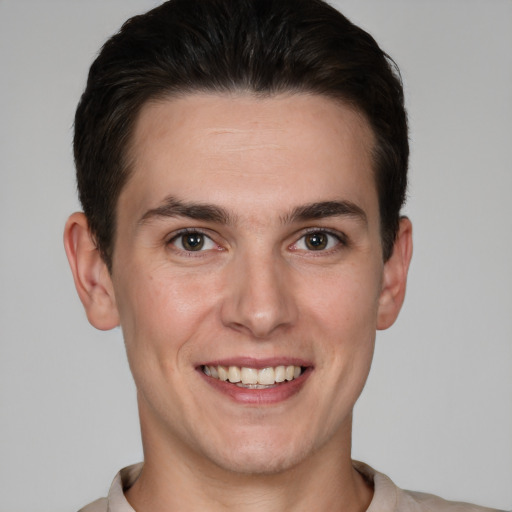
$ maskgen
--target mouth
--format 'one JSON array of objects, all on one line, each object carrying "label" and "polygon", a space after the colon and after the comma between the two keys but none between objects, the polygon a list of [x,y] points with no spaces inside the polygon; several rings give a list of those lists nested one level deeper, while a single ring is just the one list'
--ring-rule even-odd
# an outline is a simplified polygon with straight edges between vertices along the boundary
[{"label": "mouth", "polygon": [[306,372],[306,367],[293,365],[286,365],[270,366],[263,368],[257,368],[242,366],[204,365],[200,368],[206,376],[222,382],[230,383],[240,388],[251,389],[266,389],[273,388],[288,383],[297,379]]}]

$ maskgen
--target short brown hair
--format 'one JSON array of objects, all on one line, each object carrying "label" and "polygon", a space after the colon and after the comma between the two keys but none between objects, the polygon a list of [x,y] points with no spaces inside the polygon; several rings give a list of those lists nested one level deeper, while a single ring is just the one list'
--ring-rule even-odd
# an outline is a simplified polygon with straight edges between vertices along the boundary
[{"label": "short brown hair", "polygon": [[80,200],[102,257],[111,271],[116,224],[116,207],[119,195],[130,174],[127,150],[137,117],[143,105],[151,99],[195,92],[212,92],[247,91],[257,95],[269,96],[285,92],[315,93],[343,101],[365,115],[377,140],[373,150],[374,168],[380,210],[383,254],[385,260],[391,255],[399,223],[400,210],[405,200],[409,149],[406,117],[401,80],[397,67],[371,36],[322,0],[171,0],[145,14],[133,17],[124,24],[119,32],[109,39],[90,68],[87,84],[77,109],[75,119],[74,151]]}]

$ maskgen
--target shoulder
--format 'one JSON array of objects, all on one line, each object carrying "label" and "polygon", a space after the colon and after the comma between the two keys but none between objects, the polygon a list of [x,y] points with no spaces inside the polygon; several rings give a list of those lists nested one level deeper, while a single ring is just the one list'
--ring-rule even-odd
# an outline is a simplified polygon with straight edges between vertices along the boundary
[{"label": "shoulder", "polygon": [[107,498],[100,498],[89,504],[78,511],[79,512],[107,512],[108,508],[108,503]]},{"label": "shoulder", "polygon": [[366,512],[502,512],[495,509],[487,508],[463,502],[456,502],[443,499],[434,495],[421,492],[410,491],[401,489],[396,486],[389,477],[376,471],[368,465],[357,461],[353,461],[353,466],[374,489],[374,497]]},{"label": "shoulder", "polygon": [[458,502],[446,500],[434,495],[420,492],[399,490],[397,494],[397,512],[483,512],[500,512],[495,509],[488,508],[464,502]]},{"label": "shoulder", "polygon": [[135,512],[125,498],[124,491],[130,488],[140,475],[142,470],[143,464],[139,463],[124,468],[117,473],[111,485],[108,493],[108,497],[99,499],[82,508],[77,512]]}]

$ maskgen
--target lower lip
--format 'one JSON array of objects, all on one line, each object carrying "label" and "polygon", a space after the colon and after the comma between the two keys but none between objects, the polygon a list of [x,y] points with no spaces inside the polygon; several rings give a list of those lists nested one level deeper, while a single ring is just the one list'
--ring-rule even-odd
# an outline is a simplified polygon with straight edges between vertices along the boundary
[{"label": "lower lip", "polygon": [[226,395],[234,401],[242,404],[253,405],[267,405],[274,404],[285,401],[300,391],[311,373],[312,368],[307,368],[298,378],[264,389],[252,389],[236,386],[238,385],[207,376],[199,367],[198,371],[208,384],[218,391]]}]

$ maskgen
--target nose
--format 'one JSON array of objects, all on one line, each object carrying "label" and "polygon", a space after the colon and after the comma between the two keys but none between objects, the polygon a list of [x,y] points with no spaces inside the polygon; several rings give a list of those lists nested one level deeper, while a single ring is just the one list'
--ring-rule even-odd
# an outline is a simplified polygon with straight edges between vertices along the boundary
[{"label": "nose", "polygon": [[298,315],[296,300],[293,293],[293,283],[288,271],[286,262],[281,260],[278,255],[246,254],[240,254],[232,263],[228,272],[227,281],[221,315],[223,324],[240,332],[244,332],[254,338],[267,339],[277,332],[288,328],[296,322]]}]

